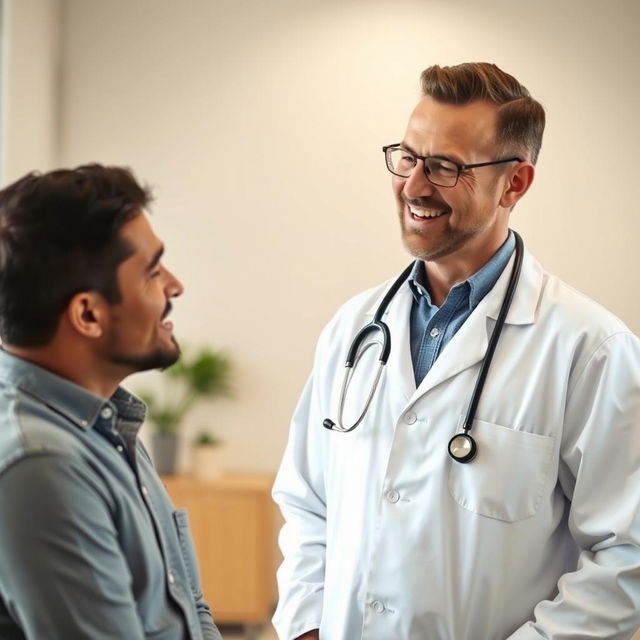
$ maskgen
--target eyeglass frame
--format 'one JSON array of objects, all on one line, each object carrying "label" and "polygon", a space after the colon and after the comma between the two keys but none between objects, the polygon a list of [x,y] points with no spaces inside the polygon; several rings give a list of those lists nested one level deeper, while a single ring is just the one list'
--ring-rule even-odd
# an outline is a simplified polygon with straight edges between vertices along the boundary
[{"label": "eyeglass frame", "polygon": [[[385,155],[385,163],[388,171],[397,176],[403,178],[408,178],[417,165],[417,160],[423,160],[423,172],[428,181],[435,186],[446,188],[451,188],[456,186],[462,172],[470,169],[501,164],[509,162],[524,162],[520,157],[514,157],[493,161],[469,164],[461,164],[447,158],[436,156],[421,156],[408,149],[405,150],[414,157],[416,162],[408,176],[405,176],[397,173],[390,168],[389,151],[403,148],[402,142],[384,146],[382,148]],[[450,185],[443,185],[433,182],[427,172],[427,167],[426,160],[430,159],[438,159],[448,161],[457,168],[457,174],[454,184]]]}]

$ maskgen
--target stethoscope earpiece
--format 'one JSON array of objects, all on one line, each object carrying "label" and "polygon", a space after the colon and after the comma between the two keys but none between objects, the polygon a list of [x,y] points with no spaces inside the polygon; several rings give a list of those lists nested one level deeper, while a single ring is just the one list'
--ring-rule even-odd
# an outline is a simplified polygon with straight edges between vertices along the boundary
[{"label": "stethoscope earpiece", "polygon": [[456,461],[460,463],[466,463],[470,462],[475,458],[477,451],[477,446],[475,441],[472,436],[467,433],[456,434],[449,442],[448,447],[449,455]]}]

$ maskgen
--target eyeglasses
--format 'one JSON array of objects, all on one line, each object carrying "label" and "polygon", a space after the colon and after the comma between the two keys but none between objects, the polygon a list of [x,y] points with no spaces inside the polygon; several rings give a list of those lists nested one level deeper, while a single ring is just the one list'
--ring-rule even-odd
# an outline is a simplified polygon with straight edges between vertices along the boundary
[{"label": "eyeglasses", "polygon": [[427,179],[434,185],[444,187],[453,187],[457,184],[460,173],[469,169],[511,162],[522,162],[522,158],[514,157],[494,161],[471,164],[459,164],[451,160],[435,157],[423,157],[409,151],[398,143],[381,148],[385,154],[386,166],[391,173],[400,177],[409,178],[419,159],[425,163],[423,169]]}]

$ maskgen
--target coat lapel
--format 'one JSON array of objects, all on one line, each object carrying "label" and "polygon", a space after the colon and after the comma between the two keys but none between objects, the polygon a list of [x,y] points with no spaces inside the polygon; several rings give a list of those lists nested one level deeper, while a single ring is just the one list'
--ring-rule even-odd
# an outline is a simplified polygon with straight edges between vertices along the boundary
[{"label": "coat lapel", "polygon": [[[391,338],[391,350],[385,374],[394,397],[404,406],[415,393],[416,388],[410,349],[410,316],[413,299],[408,283],[404,283],[400,288],[390,303],[382,319],[389,326]],[[367,312],[368,322],[372,319],[389,287],[387,285],[377,299]]]},{"label": "coat lapel", "polygon": [[[514,260],[513,255],[493,288],[478,305],[442,351],[418,388],[416,388],[410,349],[410,316],[413,297],[407,283],[403,284],[385,312],[383,319],[390,327],[391,337],[391,351],[386,374],[398,400],[409,405],[438,385],[481,361],[485,355],[489,339],[505,295]],[[533,323],[543,281],[543,269],[532,255],[525,251],[521,275],[505,325],[524,325]],[[372,318],[388,288],[386,287],[366,314]]]},{"label": "coat lapel", "polygon": [[399,398],[402,404],[406,404],[415,393],[416,389],[410,346],[410,316],[413,297],[407,283],[396,293],[396,299],[390,307],[385,320],[390,327],[392,347],[387,367],[387,375],[394,394],[399,394]]},{"label": "coat lapel", "polygon": [[[487,348],[490,334],[493,328],[505,295],[514,260],[513,255],[509,262],[493,288],[478,305],[442,351],[420,385],[410,399],[411,404],[438,385],[466,369],[475,365],[484,358]],[[542,286],[542,270],[539,264],[529,253],[525,252],[521,275],[512,304],[504,325],[524,325],[535,321],[535,312]]]}]

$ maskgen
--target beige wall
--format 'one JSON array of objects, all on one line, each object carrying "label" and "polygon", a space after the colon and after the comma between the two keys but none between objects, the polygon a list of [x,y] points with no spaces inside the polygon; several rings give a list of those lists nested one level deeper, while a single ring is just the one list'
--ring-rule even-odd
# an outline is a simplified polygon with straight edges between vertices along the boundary
[{"label": "beige wall", "polygon": [[2,72],[3,77],[2,98],[2,182],[10,181],[33,169],[52,169],[57,160],[58,107],[58,56],[60,51],[58,37],[58,23],[60,12],[60,0],[4,0],[2,10],[3,33]]},{"label": "beige wall", "polygon": [[[318,332],[344,298],[398,272],[408,261],[400,242],[380,146],[400,139],[418,93],[418,74],[427,64],[492,60],[521,79],[548,109],[548,126],[535,185],[513,214],[513,223],[546,267],[615,311],[638,333],[640,329],[639,265],[640,214],[635,189],[640,142],[638,81],[640,5],[634,0],[541,0],[534,5],[501,0],[387,0],[233,0],[61,0],[62,74],[58,162],[67,166],[90,160],[127,164],[156,187],[155,226],[168,244],[166,263],[182,277],[188,290],[173,312],[177,334],[186,343],[208,342],[227,349],[236,363],[236,400],[212,404],[193,418],[193,429],[209,420],[227,441],[227,464],[237,468],[275,469],[285,442],[289,418],[307,374]],[[154,373],[131,380],[136,389],[153,384]],[[47,164],[35,154],[33,164]]]}]

